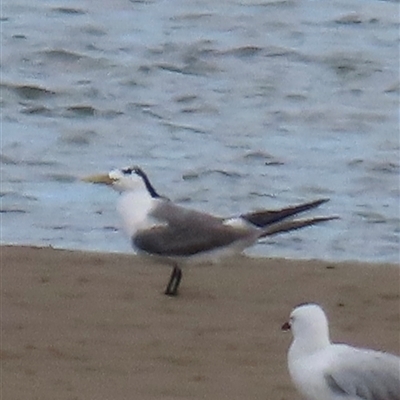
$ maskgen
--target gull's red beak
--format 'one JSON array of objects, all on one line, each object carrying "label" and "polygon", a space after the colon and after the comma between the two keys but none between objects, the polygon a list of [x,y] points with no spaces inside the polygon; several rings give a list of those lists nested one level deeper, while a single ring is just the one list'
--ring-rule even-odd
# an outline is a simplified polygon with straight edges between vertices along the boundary
[{"label": "gull's red beak", "polygon": [[281,326],[282,331],[289,331],[291,328],[291,326],[289,322],[285,322],[282,326],[282,328]]}]

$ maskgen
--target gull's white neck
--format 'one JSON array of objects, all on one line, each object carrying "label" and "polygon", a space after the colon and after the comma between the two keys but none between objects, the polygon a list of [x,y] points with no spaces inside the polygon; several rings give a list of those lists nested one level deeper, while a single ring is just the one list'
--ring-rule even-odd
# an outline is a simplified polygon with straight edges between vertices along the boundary
[{"label": "gull's white neck", "polygon": [[289,359],[292,359],[294,361],[303,357],[311,355],[325,348],[331,344],[329,336],[328,326],[320,326],[318,327],[311,327],[307,331],[299,332],[299,334],[296,334],[292,343],[289,350]]},{"label": "gull's white neck", "polygon": [[117,209],[122,219],[123,227],[126,233],[131,237],[139,230],[148,228],[154,225],[154,222],[149,215],[148,215],[156,204],[157,200],[152,198],[146,188],[142,188],[131,191],[122,192],[117,203]]}]

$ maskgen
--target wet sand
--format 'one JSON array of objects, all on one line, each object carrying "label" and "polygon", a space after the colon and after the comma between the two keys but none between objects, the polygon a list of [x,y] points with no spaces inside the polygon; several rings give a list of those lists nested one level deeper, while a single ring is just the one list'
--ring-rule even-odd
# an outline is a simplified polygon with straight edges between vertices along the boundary
[{"label": "wet sand", "polygon": [[257,399],[280,400],[299,399],[289,379],[286,364],[286,354],[292,336],[279,330],[293,306],[303,301],[316,301],[324,307],[330,319],[332,339],[400,354],[400,281],[399,266],[391,264],[331,263],[316,261],[292,261],[280,259],[254,259],[239,257],[214,266],[189,267],[185,269],[179,298],[169,298],[162,294],[170,273],[170,269],[138,256],[65,251],[42,248],[2,246],[1,251],[1,341],[2,399],[47,399],[140,399],[213,399],[248,400]]}]

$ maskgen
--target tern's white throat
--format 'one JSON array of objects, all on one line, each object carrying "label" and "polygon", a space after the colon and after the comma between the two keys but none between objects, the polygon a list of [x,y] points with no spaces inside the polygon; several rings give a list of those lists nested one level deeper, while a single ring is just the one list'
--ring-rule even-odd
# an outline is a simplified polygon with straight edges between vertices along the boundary
[{"label": "tern's white throat", "polygon": [[124,230],[129,237],[133,237],[139,230],[149,229],[157,223],[149,216],[157,202],[149,193],[146,188],[141,188],[137,190],[126,191],[121,193],[117,203],[117,210],[120,215]]}]

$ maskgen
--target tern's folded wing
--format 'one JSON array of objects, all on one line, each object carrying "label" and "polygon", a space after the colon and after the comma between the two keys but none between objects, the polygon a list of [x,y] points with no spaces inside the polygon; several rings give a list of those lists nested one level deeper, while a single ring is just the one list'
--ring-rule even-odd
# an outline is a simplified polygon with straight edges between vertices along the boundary
[{"label": "tern's folded wing", "polygon": [[257,240],[257,235],[244,229],[237,229],[222,224],[208,227],[201,224],[199,225],[186,225],[182,226],[176,225],[166,225],[156,226],[146,230],[138,231],[132,239],[134,245],[139,249],[149,254],[173,257],[174,256],[189,256],[204,252],[215,250],[221,247],[228,246],[238,240],[249,240],[250,244],[253,240]]}]

